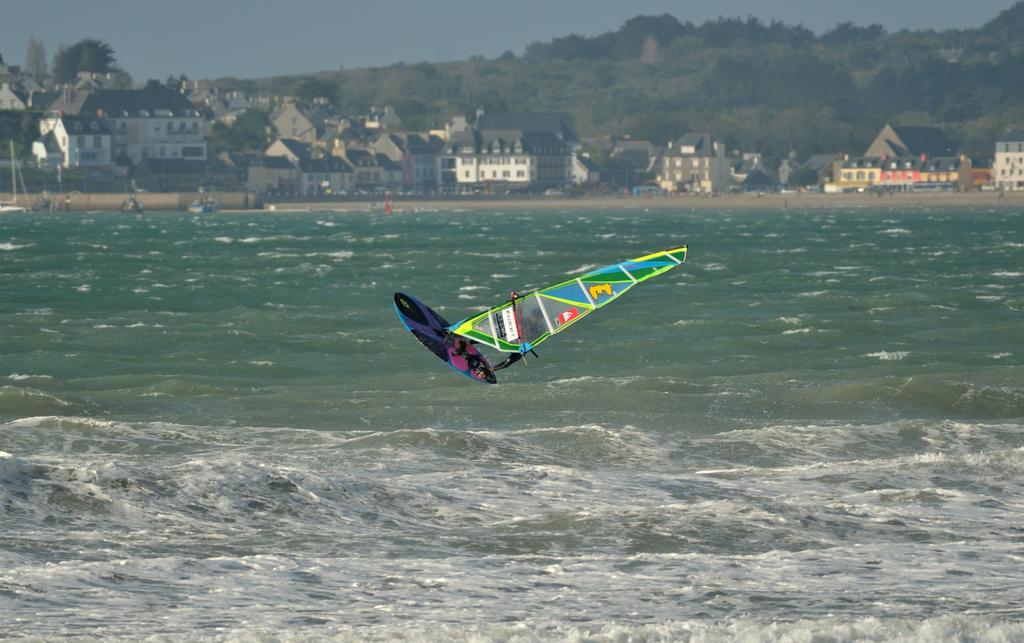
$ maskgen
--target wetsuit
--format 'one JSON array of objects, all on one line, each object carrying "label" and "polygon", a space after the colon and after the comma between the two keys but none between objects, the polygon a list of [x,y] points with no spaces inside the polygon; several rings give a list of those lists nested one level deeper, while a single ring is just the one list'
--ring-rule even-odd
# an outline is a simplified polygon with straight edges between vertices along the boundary
[{"label": "wetsuit", "polygon": [[510,353],[508,357],[500,363],[493,366],[493,370],[497,371],[506,368],[510,366],[518,361],[523,358],[523,353]]}]

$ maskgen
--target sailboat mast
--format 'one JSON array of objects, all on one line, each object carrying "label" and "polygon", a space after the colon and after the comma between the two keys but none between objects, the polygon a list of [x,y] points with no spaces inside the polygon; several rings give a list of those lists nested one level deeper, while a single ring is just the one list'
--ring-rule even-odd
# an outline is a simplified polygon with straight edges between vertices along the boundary
[{"label": "sailboat mast", "polygon": [[10,147],[11,165],[11,176],[13,200],[13,204],[17,205],[18,200],[16,174],[16,165],[13,140],[9,140]]}]

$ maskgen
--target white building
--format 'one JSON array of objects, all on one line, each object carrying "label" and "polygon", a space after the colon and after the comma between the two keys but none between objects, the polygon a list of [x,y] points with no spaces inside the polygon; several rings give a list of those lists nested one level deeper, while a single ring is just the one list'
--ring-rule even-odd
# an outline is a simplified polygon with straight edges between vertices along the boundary
[{"label": "white building", "polygon": [[48,109],[51,114],[71,115],[98,119],[107,126],[111,136],[111,152],[113,163],[135,165],[145,158],[203,161],[207,160],[207,146],[204,136],[203,119],[199,111],[179,92],[160,87],[137,90],[103,90],[67,92]]},{"label": "white building", "polygon": [[45,116],[39,123],[41,137],[33,143],[33,154],[38,165],[43,166],[58,163],[65,168],[74,167],[95,167],[112,165],[111,133],[102,119],[58,114]]},{"label": "white building", "polygon": [[1008,190],[1024,190],[1024,129],[1016,129],[1008,132],[997,140],[995,148],[995,155],[992,172],[992,181],[997,189]]},{"label": "white building", "polygon": [[456,189],[477,188],[485,189],[550,188],[563,188],[572,183],[573,163],[572,146],[550,132],[526,132],[519,130],[469,130],[457,131],[445,145],[439,157],[439,174],[443,186]]}]

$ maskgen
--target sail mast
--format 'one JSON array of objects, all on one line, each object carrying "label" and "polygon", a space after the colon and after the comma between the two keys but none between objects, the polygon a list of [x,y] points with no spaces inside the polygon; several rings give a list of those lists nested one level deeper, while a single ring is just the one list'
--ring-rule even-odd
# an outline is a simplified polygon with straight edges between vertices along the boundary
[{"label": "sail mast", "polygon": [[14,148],[13,139],[9,141],[11,162],[11,176],[13,200],[13,204],[17,206],[18,199],[16,173],[16,166]]}]

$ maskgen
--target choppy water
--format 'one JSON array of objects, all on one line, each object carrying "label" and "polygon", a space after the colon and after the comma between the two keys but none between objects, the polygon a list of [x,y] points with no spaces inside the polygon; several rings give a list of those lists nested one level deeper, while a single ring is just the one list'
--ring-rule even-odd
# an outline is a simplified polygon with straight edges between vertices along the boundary
[{"label": "choppy water", "polygon": [[[383,215],[342,214],[181,216],[170,214],[0,217],[0,636],[299,638],[693,640],[851,638],[1021,640],[1024,629],[1024,214],[1016,212],[616,212],[453,212]],[[687,265],[639,288],[540,348],[540,359],[500,372],[499,386],[478,386],[444,367],[404,330],[392,311],[392,291],[414,293],[452,321],[520,290],[681,242],[691,246]]]}]

